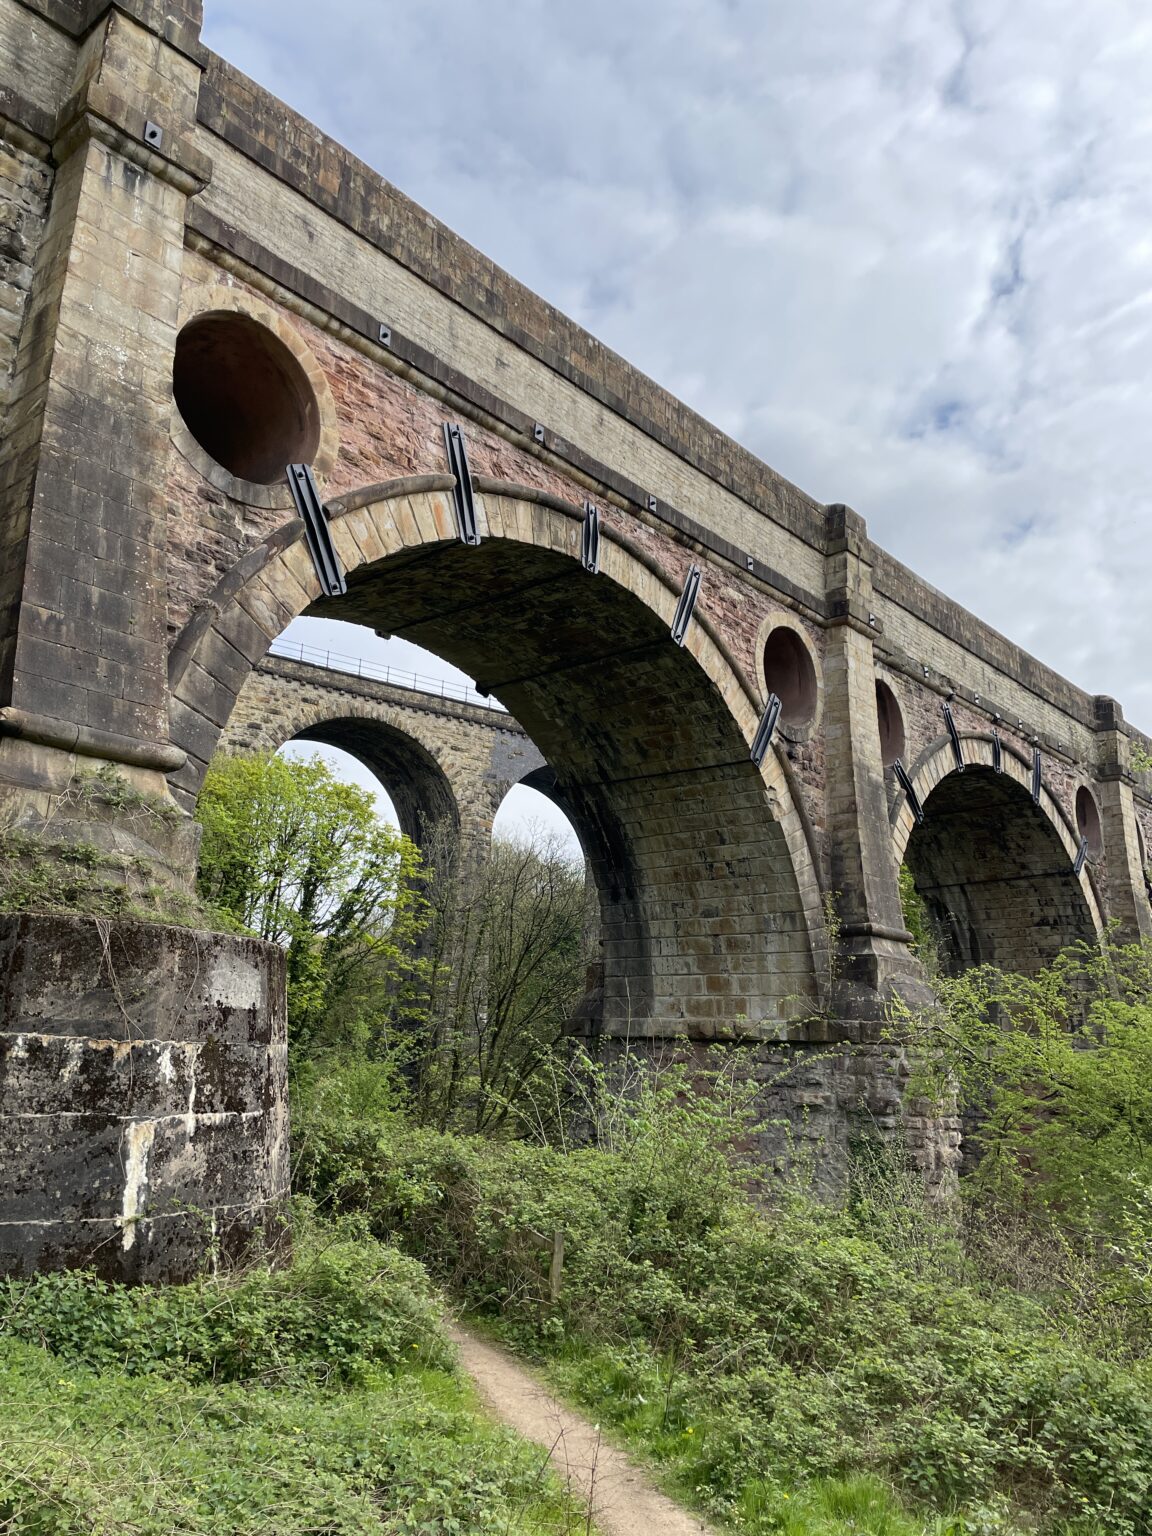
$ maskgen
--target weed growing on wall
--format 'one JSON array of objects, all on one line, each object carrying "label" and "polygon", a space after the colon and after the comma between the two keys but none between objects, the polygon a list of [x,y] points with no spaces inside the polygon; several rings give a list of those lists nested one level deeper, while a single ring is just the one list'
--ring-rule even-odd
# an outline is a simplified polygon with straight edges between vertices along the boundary
[{"label": "weed growing on wall", "polygon": [[[969,1118],[970,1171],[965,1182],[967,1198],[1032,1213],[1119,1255],[1132,1249],[1133,1264],[1121,1267],[1127,1281],[1137,1285],[1141,1267],[1135,1256],[1133,1232],[1152,1232],[1152,945],[1075,945],[1033,976],[1005,973],[987,965],[937,983],[938,1006],[916,1014],[897,1010],[890,1033],[919,1058],[928,1092],[944,1081],[957,1086]],[[1152,1291],[1133,1296],[1134,1305],[1146,1311],[1152,1304]]]}]

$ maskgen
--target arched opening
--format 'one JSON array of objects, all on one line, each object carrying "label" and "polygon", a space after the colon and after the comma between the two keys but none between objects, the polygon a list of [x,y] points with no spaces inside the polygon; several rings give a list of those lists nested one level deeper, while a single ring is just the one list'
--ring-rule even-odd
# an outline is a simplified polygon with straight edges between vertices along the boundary
[{"label": "arched opening", "polygon": [[650,1022],[716,1030],[787,1013],[790,1002],[812,985],[807,939],[789,853],[748,750],[722,697],[690,655],[670,642],[666,620],[607,578],[590,579],[575,561],[549,548],[491,538],[473,550],[456,542],[378,562],[351,575],[346,598],[316,602],[311,611],[397,633],[448,660],[501,700],[550,763],[590,861],[599,894],[605,957],[605,1009],[621,1029],[642,1029]]},{"label": "arched opening", "polygon": [[[622,1035],[725,1037],[807,1015],[818,995],[812,945],[820,936],[819,894],[805,832],[773,753],[760,770],[751,762],[748,747],[758,713],[703,615],[697,614],[683,648],[668,635],[678,586],[655,580],[645,562],[614,537],[602,542],[600,574],[591,577],[579,564],[579,515],[544,498],[538,503],[480,485],[487,530],[478,548],[455,539],[450,501],[442,491],[405,486],[394,493],[380,486],[334,505],[331,528],[348,573],[348,594],[335,600],[318,597],[303,612],[364,625],[379,634],[403,637],[457,667],[505,705],[555,771],[559,791],[587,855],[598,897],[605,980],[597,1014],[586,1023]],[[298,550],[271,546],[252,588],[223,590],[221,618],[193,622],[179,646],[191,659],[210,651],[234,604],[267,612],[265,593],[282,592],[295,617],[300,580],[317,591]],[[174,733],[197,757],[200,734],[191,672],[187,683],[174,682]],[[195,762],[183,780],[195,784]]]},{"label": "arched opening", "polygon": [[390,794],[377,776],[357,758],[338,747],[311,743],[301,739],[294,739],[281,746],[277,755],[296,761],[319,757],[338,780],[366,790],[374,798],[378,819],[402,831],[399,817]]},{"label": "arched opening", "polygon": [[905,754],[905,729],[901,710],[892,689],[883,681],[877,681],[875,690],[882,763],[886,768]]},{"label": "arched opening", "polygon": [[577,830],[556,795],[539,786],[536,779],[546,774],[555,782],[555,775],[546,769],[512,786],[498,807],[493,823],[493,838],[531,842],[551,848],[570,862],[584,865],[584,855]]},{"label": "arched opening", "polygon": [[300,363],[276,334],[249,316],[233,311],[210,311],[191,320],[177,336],[173,368],[173,395],[182,419],[195,440],[210,457],[236,477],[262,485],[282,480],[288,462],[312,462],[320,440],[321,426],[317,397]]},{"label": "arched opening", "polygon": [[798,634],[788,626],[779,626],[771,632],[765,644],[763,655],[765,682],[768,691],[777,695],[781,702],[781,723],[792,726],[802,726],[811,722],[815,715],[818,698],[818,688],[815,667],[808,649]]},{"label": "arched opening", "polygon": [[982,765],[969,765],[963,773],[948,773],[924,800],[924,822],[912,829],[904,859],[928,914],[940,966],[950,975],[983,963],[1028,973],[1041,968],[1071,942],[1094,939],[1095,926],[1067,849],[1047,816],[1015,778]]},{"label": "arched opening", "polygon": [[359,762],[385,792],[394,811],[396,825],[421,849],[442,832],[453,838],[459,830],[459,811],[446,775],[429,752],[411,736],[381,721],[349,717],[318,721],[299,731],[292,739],[294,744],[321,744]]},{"label": "arched opening", "polygon": [[1085,786],[1081,786],[1077,791],[1075,806],[1077,827],[1081,837],[1086,841],[1088,853],[1094,857],[1102,851],[1103,841],[1099,810],[1092,792]]}]

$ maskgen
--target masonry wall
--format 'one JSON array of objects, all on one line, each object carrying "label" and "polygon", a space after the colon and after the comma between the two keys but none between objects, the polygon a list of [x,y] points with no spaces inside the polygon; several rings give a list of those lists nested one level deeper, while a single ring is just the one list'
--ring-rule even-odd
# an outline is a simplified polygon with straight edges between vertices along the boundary
[{"label": "masonry wall", "polygon": [[516,721],[500,711],[274,656],[247,678],[220,744],[223,752],[274,751],[292,739],[326,743],[350,752],[375,772],[394,799],[403,830],[418,841],[441,820],[448,820],[466,836],[490,837],[493,819],[510,787],[545,766],[543,757]]},{"label": "masonry wall", "polygon": [[17,346],[32,282],[33,271],[44,228],[51,185],[51,170],[40,155],[15,143],[0,141],[0,437],[5,430],[9,407],[15,393],[15,367]]},{"label": "masonry wall", "polygon": [[140,924],[101,925],[89,918],[0,917],[0,1267],[0,1274],[85,1265],[110,1278],[132,1281],[191,1279],[211,1256],[240,1259],[254,1242],[278,1244],[289,1180],[283,954],[260,941]]}]

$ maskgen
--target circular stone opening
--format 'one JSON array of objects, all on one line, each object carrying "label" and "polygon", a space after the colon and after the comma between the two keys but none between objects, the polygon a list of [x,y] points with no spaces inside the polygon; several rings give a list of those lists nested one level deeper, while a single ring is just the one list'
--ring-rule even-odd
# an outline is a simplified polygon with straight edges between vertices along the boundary
[{"label": "circular stone opening", "polygon": [[1095,855],[1102,850],[1102,833],[1098,808],[1091,792],[1087,787],[1081,785],[1076,794],[1076,822],[1081,837],[1087,839],[1088,851]]},{"label": "circular stone opening", "polygon": [[781,720],[785,725],[801,726],[810,722],[815,714],[818,694],[816,672],[810,655],[802,640],[792,629],[781,626],[772,631],[766,642],[763,655],[765,683],[768,691],[777,695],[781,702]]},{"label": "circular stone opening", "polygon": [[319,444],[321,427],[318,402],[304,369],[284,342],[272,331],[244,314],[222,311],[199,315],[186,325],[177,338],[173,374],[173,389],[177,408],[190,433],[209,456],[238,478],[264,485],[282,480],[287,463],[313,461]]},{"label": "circular stone opening", "polygon": [[883,766],[888,767],[898,758],[903,758],[906,742],[904,725],[901,710],[894,694],[890,687],[882,681],[877,681],[875,691],[882,760]]}]

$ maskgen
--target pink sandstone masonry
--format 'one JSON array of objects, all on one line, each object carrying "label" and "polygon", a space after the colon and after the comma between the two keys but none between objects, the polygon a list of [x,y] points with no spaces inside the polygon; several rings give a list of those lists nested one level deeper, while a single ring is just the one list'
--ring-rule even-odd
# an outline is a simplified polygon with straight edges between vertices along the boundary
[{"label": "pink sandstone masonry", "polygon": [[[888,1002],[928,994],[899,906],[898,870],[906,862],[942,933],[944,962],[1037,966],[1061,944],[1108,927],[1133,938],[1152,932],[1144,872],[1152,820],[1147,744],[1111,699],[1088,696],[934,590],[873,543],[851,508],[817,504],[493,265],[342,148],[202,46],[200,0],[0,0],[0,817],[52,858],[64,823],[108,852],[130,848],[134,888],[189,889],[197,840],[189,816],[213,751],[244,739],[255,693],[275,676],[278,730],[354,741],[399,794],[414,828],[447,804],[480,836],[515,765],[485,722],[459,719],[424,740],[380,699],[316,697],[315,678],[264,663],[270,645],[300,613],[337,617],[409,638],[457,664],[509,707],[578,828],[600,898],[603,984],[581,1016],[600,1043],[724,1042],[761,1071],[793,1058],[822,1081],[780,1090],[841,1131],[856,1111],[888,1126],[901,1072],[878,1043]],[[118,774],[142,802],[169,808],[153,827],[77,821],[76,775],[95,768]],[[281,469],[310,461],[347,594],[324,592]],[[467,446],[479,542],[462,541],[443,427],[456,422]],[[946,1163],[954,1129],[916,1123],[924,1160]],[[670,630],[693,567],[700,572],[699,598],[679,645]],[[129,1105],[102,1155],[121,1160],[141,1121]],[[587,505],[600,517],[599,571],[580,560]],[[751,751],[773,695],[781,715],[763,757]],[[270,1208],[283,1194],[282,1169],[261,1191]]]}]

